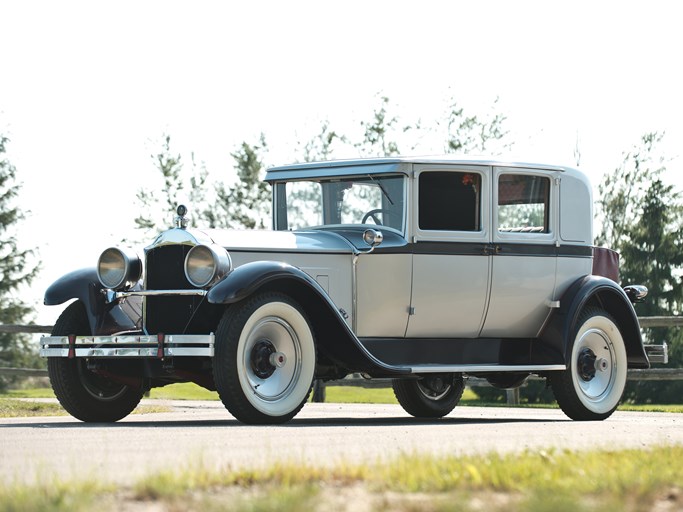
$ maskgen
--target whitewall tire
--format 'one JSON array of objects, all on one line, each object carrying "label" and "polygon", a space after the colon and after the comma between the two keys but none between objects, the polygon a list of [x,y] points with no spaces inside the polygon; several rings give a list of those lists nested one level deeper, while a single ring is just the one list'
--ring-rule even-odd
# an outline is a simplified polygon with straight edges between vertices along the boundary
[{"label": "whitewall tire", "polygon": [[578,328],[574,337],[567,369],[561,372],[553,372],[549,377],[551,386],[560,407],[571,418],[577,420],[601,420],[607,418],[616,410],[625,388],[627,373],[627,356],[623,338],[616,322],[607,312],[597,308],[588,308],[582,314],[578,323]]},{"label": "whitewall tire", "polygon": [[283,423],[294,417],[306,402],[311,389],[315,371],[316,355],[314,336],[309,323],[301,307],[287,295],[279,293],[262,293],[228,308],[220,323],[216,335],[216,349],[214,359],[214,377],[219,395],[227,409],[241,422],[256,424]]}]

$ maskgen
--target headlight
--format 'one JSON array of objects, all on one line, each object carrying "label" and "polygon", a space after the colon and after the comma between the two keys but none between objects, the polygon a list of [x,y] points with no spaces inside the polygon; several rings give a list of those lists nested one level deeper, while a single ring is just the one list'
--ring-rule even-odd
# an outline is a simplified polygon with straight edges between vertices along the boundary
[{"label": "headlight", "polygon": [[100,256],[98,261],[97,270],[98,277],[102,285],[106,288],[117,290],[121,290],[132,287],[140,278],[142,270],[142,265],[138,255],[131,251],[126,251],[116,248],[108,248]]},{"label": "headlight", "polygon": [[200,288],[206,287],[216,282],[232,270],[232,263],[229,255],[225,248],[215,245],[197,245],[190,250],[186,257],[184,267],[186,276],[189,282],[194,286]]}]

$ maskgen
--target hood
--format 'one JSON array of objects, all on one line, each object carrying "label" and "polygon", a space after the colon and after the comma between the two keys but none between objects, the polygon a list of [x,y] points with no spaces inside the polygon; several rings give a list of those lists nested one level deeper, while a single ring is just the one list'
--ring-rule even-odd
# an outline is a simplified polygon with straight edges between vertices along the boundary
[{"label": "hood", "polygon": [[[229,251],[284,252],[347,253],[362,252],[367,251],[368,245],[362,240],[363,228],[341,228],[334,231],[322,230],[296,231],[248,230],[203,230],[174,228],[160,234],[153,244],[146,248],[146,251],[163,245],[176,244],[196,245],[201,244],[216,244],[224,247]],[[398,247],[404,247],[407,243],[404,238],[390,230],[382,230],[384,237],[384,241],[378,250],[383,252]]]},{"label": "hood", "polygon": [[350,253],[354,252],[353,245],[345,238],[335,233],[327,231],[304,231],[298,232],[263,230],[205,230],[205,235],[213,240],[213,242],[224,247],[229,251],[290,252],[319,252]]}]

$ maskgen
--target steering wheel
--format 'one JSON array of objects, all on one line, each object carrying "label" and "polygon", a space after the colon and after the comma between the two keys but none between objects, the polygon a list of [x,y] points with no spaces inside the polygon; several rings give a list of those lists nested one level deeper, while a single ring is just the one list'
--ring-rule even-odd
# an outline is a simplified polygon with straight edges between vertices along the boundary
[{"label": "steering wheel", "polygon": [[368,218],[372,218],[376,225],[383,225],[377,216],[379,213],[386,214],[393,214],[390,210],[378,208],[379,209],[373,209],[365,213],[362,219],[361,224],[365,224]]}]

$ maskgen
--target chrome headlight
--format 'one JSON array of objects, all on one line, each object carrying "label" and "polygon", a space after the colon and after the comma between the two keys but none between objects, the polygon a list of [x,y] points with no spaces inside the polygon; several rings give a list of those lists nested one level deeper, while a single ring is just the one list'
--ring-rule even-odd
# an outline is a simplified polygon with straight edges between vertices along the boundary
[{"label": "chrome headlight", "polygon": [[217,245],[197,245],[190,250],[186,257],[184,267],[186,276],[189,282],[194,286],[198,288],[203,288],[211,285],[220,279],[232,270],[232,264],[231,259],[226,249]]},{"label": "chrome headlight", "polygon": [[135,284],[141,277],[142,269],[141,259],[132,251],[126,251],[116,248],[108,248],[100,256],[98,261],[97,270],[98,277],[101,283],[105,288],[117,290],[121,290],[129,288]]}]

